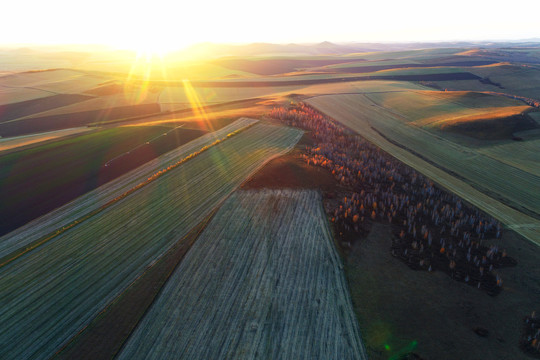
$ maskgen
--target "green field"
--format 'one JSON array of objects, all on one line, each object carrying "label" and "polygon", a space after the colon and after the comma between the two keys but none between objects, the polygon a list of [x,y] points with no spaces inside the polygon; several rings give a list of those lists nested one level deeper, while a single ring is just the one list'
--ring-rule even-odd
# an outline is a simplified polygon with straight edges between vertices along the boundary
[{"label": "green field", "polygon": [[439,129],[450,124],[472,122],[512,116],[532,109],[520,101],[504,97],[472,92],[462,92],[416,91],[414,92],[368,94],[367,97],[376,104],[400,116],[403,121],[424,127],[432,127]]},{"label": "green field", "polygon": [[238,131],[257,122],[257,120],[242,118],[214,132],[207,133],[165,154],[138,167],[100,187],[88,192],[69,203],[62,206],[0,238],[0,259],[36,241],[45,235],[53,232],[67,223],[71,223],[85,214],[101,207],[137,185],[143,182],[154,174],[184,158],[204,147],[209,145],[233,132]]},{"label": "green field", "polygon": [[[146,162],[191,140],[202,135],[205,131],[179,128],[166,137],[161,135],[173,129],[165,126],[141,126],[139,127],[124,127],[105,129],[63,139],[10,153],[0,157],[0,220],[0,233],[4,234],[29,221],[50,211]],[[105,168],[105,164],[117,158],[116,162]]]},{"label": "green field", "polygon": [[115,297],[137,278],[146,267],[198,223],[248,176],[273,156],[286,152],[297,142],[302,133],[293,129],[261,124],[253,127],[211,148],[138,191],[102,211],[31,252],[0,268],[0,286],[5,290],[0,297],[2,304],[0,338],[3,345],[3,357],[7,359],[34,358],[48,358],[89,322]]}]

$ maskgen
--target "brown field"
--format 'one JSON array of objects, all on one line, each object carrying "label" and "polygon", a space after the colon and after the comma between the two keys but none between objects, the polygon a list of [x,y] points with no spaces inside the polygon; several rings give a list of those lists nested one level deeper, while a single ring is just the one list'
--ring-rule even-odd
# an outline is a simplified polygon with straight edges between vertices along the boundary
[{"label": "brown field", "polygon": [[326,192],[332,192],[339,188],[339,184],[333,177],[330,172],[325,169],[311,165],[308,165],[301,155],[306,146],[312,146],[313,140],[308,133],[305,133],[292,151],[285,155],[274,159],[269,162],[242,185],[243,189],[260,189],[264,188],[275,189],[319,189]]},{"label": "brown field", "polygon": [[[538,178],[534,175],[505,165],[452,143],[448,143],[441,138],[413,127],[404,125],[383,109],[378,107],[363,95],[331,95],[311,98],[308,103],[337,120],[401,161],[417,170],[457,195],[491,215],[533,242],[540,243],[540,221],[504,203],[508,203],[525,211],[539,213],[540,195]],[[451,171],[444,171],[441,166]],[[499,200],[502,195],[504,200]]]}]

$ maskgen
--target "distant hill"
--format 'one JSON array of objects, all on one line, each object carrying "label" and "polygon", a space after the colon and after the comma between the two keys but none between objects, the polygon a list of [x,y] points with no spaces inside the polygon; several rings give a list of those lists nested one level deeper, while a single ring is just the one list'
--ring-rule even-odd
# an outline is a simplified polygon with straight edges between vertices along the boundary
[{"label": "distant hill", "polygon": [[536,47],[540,47],[540,40],[531,39],[526,41],[504,42],[422,42],[400,43],[333,43],[328,41],[312,44],[297,44],[293,43],[285,44],[260,43],[242,44],[228,44],[200,43],[189,47],[183,50],[169,54],[168,59],[181,58],[216,58],[232,56],[240,57],[259,56],[309,56],[332,55],[343,55],[353,53],[388,51],[403,51],[424,49],[451,48],[458,48],[469,49],[473,48]]}]

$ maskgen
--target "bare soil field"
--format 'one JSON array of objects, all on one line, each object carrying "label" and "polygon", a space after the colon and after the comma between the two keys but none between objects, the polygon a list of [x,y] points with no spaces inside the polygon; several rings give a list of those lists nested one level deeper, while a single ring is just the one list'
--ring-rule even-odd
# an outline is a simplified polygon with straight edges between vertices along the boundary
[{"label": "bare soil field", "polygon": [[[519,345],[523,324],[523,318],[536,308],[540,299],[540,253],[537,246],[511,231],[504,232],[502,239],[494,242],[505,248],[519,259],[518,266],[499,270],[505,279],[504,290],[498,297],[491,297],[464,284],[452,280],[447,276],[439,272],[430,273],[410,270],[406,265],[396,260],[390,253],[392,234],[391,226],[374,223],[368,237],[355,241],[351,252],[346,256],[345,271],[368,354],[371,360],[397,359],[409,352],[416,353],[418,359],[531,359],[520,350]],[[486,329],[488,333],[483,337],[474,332],[476,328]]]},{"label": "bare soil field", "polygon": [[339,189],[340,185],[326,169],[307,164],[302,155],[306,146],[313,146],[313,140],[308,132],[306,132],[292,151],[280,157],[274,159],[269,162],[242,185],[242,189],[318,189],[324,192],[333,192]]},{"label": "bare soil field", "polygon": [[248,189],[259,189],[263,188],[276,189],[284,188],[291,189],[307,188],[308,189],[321,189],[327,191],[332,191],[337,184],[334,178],[328,172],[323,169],[308,165],[297,153],[290,153],[271,161],[244,184],[241,188]]},{"label": "bare soil field", "polygon": [[7,290],[0,295],[3,306],[0,312],[1,323],[0,338],[3,345],[3,356],[7,359],[34,358],[49,358],[85,327],[114,299],[120,294],[158,258],[199,223],[247,177],[270,159],[290,150],[301,136],[302,132],[289,128],[260,124],[252,127],[210,148],[149,184],[57,236],[53,239],[0,268],[0,286]]},{"label": "bare soil field", "polygon": [[348,292],[341,269],[342,265],[334,246],[320,195],[314,191],[271,190],[255,191],[237,191],[225,202],[174,272],[155,302],[128,340],[119,355],[118,359],[220,359],[225,358],[244,359],[292,359],[303,358],[326,359],[367,359],[353,313]]},{"label": "bare soil field", "polygon": [[[503,203],[509,201],[512,205],[538,212],[540,182],[536,176],[514,168],[509,168],[500,162],[490,165],[494,160],[476,154],[452,144],[448,144],[441,138],[435,138],[432,134],[419,132],[416,127],[407,127],[394,118],[392,114],[380,109],[362,95],[330,95],[311,98],[308,103],[345,125],[393,156],[422,173],[435,182],[486,212],[531,241],[538,243],[540,236],[540,221]],[[487,189],[490,196],[481,191],[476,188]],[[498,200],[502,194],[504,200]]]}]

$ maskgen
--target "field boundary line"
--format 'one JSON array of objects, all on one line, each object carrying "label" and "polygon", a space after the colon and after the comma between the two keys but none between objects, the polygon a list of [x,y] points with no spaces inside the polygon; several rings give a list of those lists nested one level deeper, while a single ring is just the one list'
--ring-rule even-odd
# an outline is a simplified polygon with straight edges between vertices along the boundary
[{"label": "field boundary line", "polygon": [[18,258],[42,245],[70,229],[101,212],[140,189],[161,177],[171,170],[176,168],[218,144],[232,137],[233,137],[257,124],[257,122],[255,123],[249,124],[242,128],[236,130],[188,155],[175,163],[163,169],[156,172],[146,180],[138,184],[96,209],[87,214],[80,217],[68,224],[56,229],[24,247],[23,249],[17,250],[13,253],[7,255],[0,260],[0,268],[10,263]]}]

